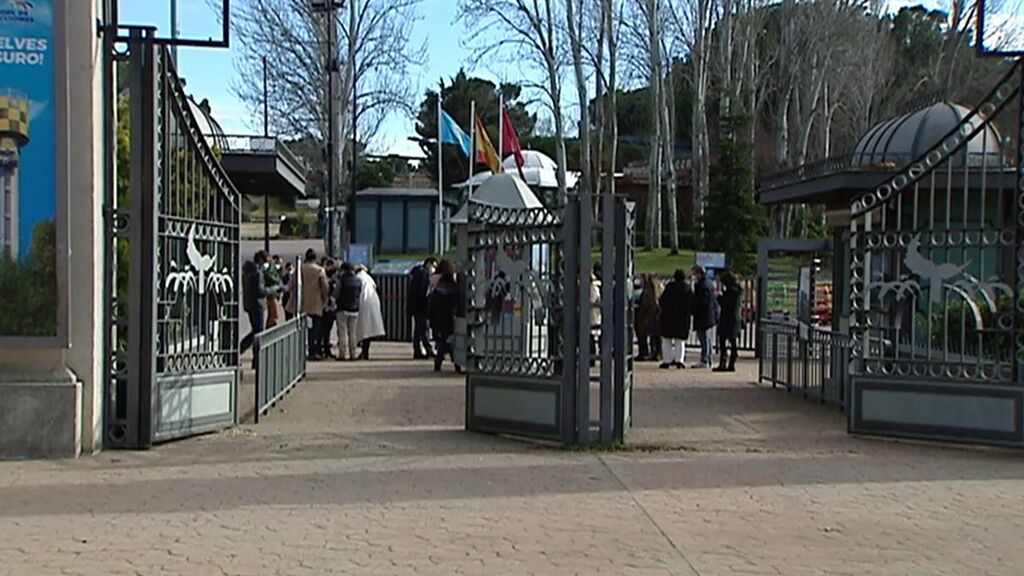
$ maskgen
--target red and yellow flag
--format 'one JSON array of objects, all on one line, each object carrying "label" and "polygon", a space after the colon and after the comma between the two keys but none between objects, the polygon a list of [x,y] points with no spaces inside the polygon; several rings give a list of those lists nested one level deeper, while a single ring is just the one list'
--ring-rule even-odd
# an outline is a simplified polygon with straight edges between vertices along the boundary
[{"label": "red and yellow flag", "polygon": [[491,172],[496,174],[502,171],[502,164],[500,159],[488,136],[485,128],[479,116],[475,117],[476,127],[476,137],[477,159],[478,163],[486,164],[490,168]]}]

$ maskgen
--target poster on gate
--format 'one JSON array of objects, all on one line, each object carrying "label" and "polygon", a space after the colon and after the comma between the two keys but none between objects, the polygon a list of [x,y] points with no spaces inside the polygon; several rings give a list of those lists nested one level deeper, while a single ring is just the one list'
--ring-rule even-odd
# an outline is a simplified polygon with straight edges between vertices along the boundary
[{"label": "poster on gate", "polygon": [[66,175],[66,60],[61,53],[65,34],[57,33],[63,20],[64,0],[0,0],[0,344],[23,342],[42,344],[47,341],[62,345],[66,342],[66,298],[62,295],[63,274],[66,264],[66,222],[64,216],[67,198]]}]

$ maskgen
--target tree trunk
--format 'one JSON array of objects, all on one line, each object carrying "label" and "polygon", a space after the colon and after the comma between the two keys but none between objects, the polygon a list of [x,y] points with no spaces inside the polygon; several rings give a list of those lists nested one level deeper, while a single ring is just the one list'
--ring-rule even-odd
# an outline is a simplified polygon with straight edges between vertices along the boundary
[{"label": "tree trunk", "polygon": [[648,241],[646,246],[650,249],[662,248],[661,174],[662,138],[661,91],[661,62],[659,33],[658,0],[647,0],[646,11],[649,47],[649,66],[650,70],[649,85],[651,130],[648,171],[649,172],[647,233]]},{"label": "tree trunk", "polygon": [[606,189],[609,194],[614,194],[616,190],[615,181],[615,174],[617,166],[618,138],[617,105],[617,73],[618,43],[615,31],[615,17],[612,0],[601,0],[605,11],[605,23],[609,53],[608,91],[609,95],[607,117],[609,121],[609,136],[611,147]]},{"label": "tree trunk", "polygon": [[693,206],[699,238],[702,242],[703,219],[710,186],[710,146],[706,111],[711,53],[708,46],[711,26],[711,0],[696,0],[696,13],[692,54],[694,65],[694,101],[691,115],[693,146]]},{"label": "tree trunk", "polygon": [[662,104],[661,109],[662,123],[665,127],[663,140],[664,144],[664,150],[662,160],[664,167],[664,173],[667,180],[667,207],[669,219],[670,235],[670,255],[677,255],[679,251],[679,216],[677,202],[677,188],[676,173],[674,161],[675,125],[674,98],[675,94],[674,69],[673,62],[669,59],[668,73],[663,75],[666,90],[662,90]]},{"label": "tree trunk", "polygon": [[591,152],[591,130],[588,105],[587,75],[584,69],[583,56],[581,23],[577,20],[577,0],[566,0],[566,20],[576,84],[577,94],[580,105],[579,130],[580,146],[580,178],[578,186],[581,197],[585,199],[591,197],[593,190],[591,186],[592,169]]}]

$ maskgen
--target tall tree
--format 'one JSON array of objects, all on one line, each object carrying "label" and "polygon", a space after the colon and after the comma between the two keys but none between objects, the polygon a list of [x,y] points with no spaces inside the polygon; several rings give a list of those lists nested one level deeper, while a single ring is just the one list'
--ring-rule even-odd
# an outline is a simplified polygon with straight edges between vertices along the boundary
[{"label": "tall tree", "polygon": [[[468,133],[471,124],[470,114],[471,102],[476,102],[476,111],[487,128],[492,142],[498,142],[498,127],[501,117],[498,109],[500,97],[504,98],[505,105],[520,137],[524,139],[529,138],[533,133],[536,122],[536,116],[528,112],[525,103],[521,101],[522,90],[519,85],[507,83],[496,86],[492,81],[470,76],[461,70],[446,83],[442,82],[440,89],[443,109]],[[426,90],[421,102],[415,129],[426,157],[422,167],[436,182],[437,176],[437,148],[436,143],[438,123],[437,114],[438,90]],[[447,145],[444,149],[443,176],[445,189],[468,178],[468,160],[461,152]]]},{"label": "tall tree", "polygon": [[[420,0],[349,0],[334,20],[328,17],[329,12],[315,8],[310,0],[241,0],[234,8],[231,23],[239,48],[235,62],[240,80],[232,88],[255,116],[260,116],[266,99],[272,131],[278,134],[325,143],[328,139],[328,98],[335,100],[335,125],[340,134],[351,133],[354,125],[363,142],[368,142],[391,113],[411,113],[414,95],[409,80],[411,70],[423,62],[424,48],[410,43]],[[339,136],[334,158],[327,159],[320,153],[306,159],[317,171],[326,171],[326,161],[335,162],[339,184],[345,180],[346,159],[350,156],[349,139]],[[348,205],[350,187],[344,185],[340,190],[326,191],[342,206]],[[250,80],[262,76],[265,62],[267,67],[268,91],[265,99],[261,83]],[[330,54],[327,39],[331,26],[335,32],[337,52]]]}]

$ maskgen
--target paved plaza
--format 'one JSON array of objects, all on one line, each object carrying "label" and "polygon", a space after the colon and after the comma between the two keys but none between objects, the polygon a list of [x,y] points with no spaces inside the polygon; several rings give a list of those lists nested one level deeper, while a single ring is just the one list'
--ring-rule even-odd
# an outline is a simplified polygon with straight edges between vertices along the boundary
[{"label": "paved plaza", "polygon": [[636,427],[624,451],[572,451],[464,432],[464,384],[451,373],[434,375],[428,364],[406,361],[406,346],[383,345],[372,362],[312,364],[310,376],[262,422],[141,452],[108,452],[74,461],[0,462],[0,575],[115,575],[428,574],[520,575],[524,574],[779,575],[1019,575],[1024,564],[1024,457],[1019,453],[868,440],[847,436],[842,413],[770,387],[753,385],[756,364],[749,359],[735,376],[641,366],[635,396]]}]

